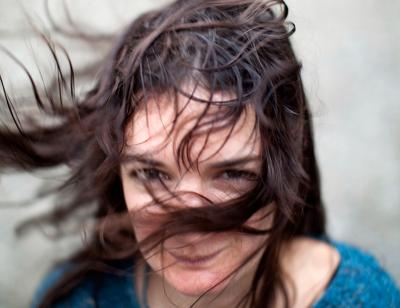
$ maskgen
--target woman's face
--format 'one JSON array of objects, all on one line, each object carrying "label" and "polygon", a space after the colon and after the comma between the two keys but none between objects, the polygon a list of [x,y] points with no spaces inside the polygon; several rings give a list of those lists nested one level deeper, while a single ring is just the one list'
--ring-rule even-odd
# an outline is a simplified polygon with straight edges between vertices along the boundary
[{"label": "woman's face", "polygon": [[[182,111],[172,131],[170,131],[177,112],[172,102],[166,97],[159,97],[157,101],[148,100],[147,109],[138,111],[126,131],[127,143],[124,154],[127,159],[121,166],[121,173],[124,195],[128,210],[134,214],[144,210],[149,215],[162,212],[162,207],[154,203],[152,196],[144,186],[149,185],[158,198],[167,198],[170,194],[160,182],[160,180],[172,191],[179,196],[171,203],[177,207],[195,207],[204,206],[202,196],[216,203],[234,198],[251,187],[259,174],[261,165],[259,133],[254,133],[255,114],[250,108],[244,113],[236,124],[228,140],[224,143],[226,137],[230,132],[230,127],[195,138],[190,150],[191,159],[198,162],[198,168],[185,169],[177,163],[177,147],[187,133],[191,131],[197,120],[205,109],[205,104],[194,101],[187,102],[187,98],[178,96],[178,108]],[[165,241],[162,250],[159,248],[144,256],[153,270],[163,274],[167,282],[179,292],[193,296],[200,295],[223,279],[237,268],[252,253],[264,244],[265,236],[251,236],[232,232],[203,234],[192,233],[175,236]],[[132,222],[136,237],[139,242],[156,230],[161,229],[162,225],[153,224],[143,225]],[[271,225],[271,215],[265,218],[265,210],[260,210],[246,224],[263,229]],[[211,292],[220,290],[234,279],[238,279],[251,270],[249,264],[246,269],[214,288]],[[209,99],[209,92],[197,90],[194,96]],[[214,94],[213,101],[230,99],[228,95]],[[218,107],[212,105],[208,112],[209,116],[215,113]]]}]

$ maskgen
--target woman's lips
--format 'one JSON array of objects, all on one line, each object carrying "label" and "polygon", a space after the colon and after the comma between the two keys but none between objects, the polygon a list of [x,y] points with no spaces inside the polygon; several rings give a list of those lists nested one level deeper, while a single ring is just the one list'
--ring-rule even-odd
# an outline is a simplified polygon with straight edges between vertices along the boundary
[{"label": "woman's lips", "polygon": [[197,267],[206,265],[208,263],[220,254],[220,252],[224,249],[220,249],[213,253],[208,255],[204,255],[200,256],[200,255],[196,256],[182,255],[174,253],[170,251],[168,251],[178,262],[191,267]]}]

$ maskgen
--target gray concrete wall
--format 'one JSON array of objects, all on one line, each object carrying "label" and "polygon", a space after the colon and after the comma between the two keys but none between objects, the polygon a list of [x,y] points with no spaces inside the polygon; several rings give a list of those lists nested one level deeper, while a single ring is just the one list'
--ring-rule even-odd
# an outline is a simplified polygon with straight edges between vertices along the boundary
[{"label": "gray concrete wall", "polygon": [[[348,241],[372,252],[394,276],[400,282],[400,151],[400,110],[398,101],[400,96],[400,23],[397,16],[400,9],[400,1],[354,0],[318,1],[304,0],[300,1],[290,0],[288,4],[291,10],[289,19],[296,23],[297,31],[293,38],[294,46],[304,66],[304,81],[314,113],[318,155],[322,174],[324,196],[328,213],[329,231],[335,238]],[[20,175],[1,175],[0,188],[0,307],[25,307],[43,274],[54,260],[67,254],[80,243],[80,236],[70,237],[62,241],[49,241],[38,231],[34,231],[19,240],[12,230],[18,222],[45,209],[52,202],[49,198],[28,206],[4,206],[4,201],[29,199],[42,182],[51,183],[51,174]],[[27,64],[29,69],[35,70],[35,62],[29,51],[34,48],[38,63],[46,65],[49,54],[42,50],[31,36],[21,35],[27,28],[22,8],[29,12],[38,24],[48,25],[44,15],[43,0],[0,0],[0,44],[7,47]],[[122,0],[110,2],[103,0],[82,0],[78,2],[66,1],[77,22],[106,32],[115,31],[119,26],[149,7],[160,5],[163,1]],[[13,88],[13,93],[18,96],[26,86],[26,80],[18,69],[1,54],[0,59],[0,73],[8,77],[7,84]],[[99,51],[84,47],[67,39],[64,43],[77,67],[102,56]],[[62,0],[51,1],[51,7],[58,21],[62,22],[62,15],[59,11]]]}]

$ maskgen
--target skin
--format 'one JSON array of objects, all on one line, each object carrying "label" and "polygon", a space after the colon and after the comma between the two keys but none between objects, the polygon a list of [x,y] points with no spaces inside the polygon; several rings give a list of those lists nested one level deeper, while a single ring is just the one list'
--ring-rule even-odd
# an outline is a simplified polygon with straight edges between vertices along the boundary
[{"label": "skin", "polygon": [[[204,205],[201,195],[215,202],[225,201],[236,196],[251,186],[260,169],[260,142],[259,135],[254,133],[255,114],[251,107],[247,109],[236,124],[229,139],[224,143],[230,128],[211,132],[208,138],[200,137],[195,140],[190,152],[191,159],[198,160],[198,168],[182,169],[177,163],[176,148],[187,132],[191,131],[198,118],[204,111],[205,105],[195,101],[188,102],[187,98],[178,95],[178,108],[181,113],[171,132],[176,113],[170,97],[164,95],[146,102],[147,109],[138,110],[126,130],[126,145],[124,153],[128,161],[121,165],[121,176],[125,200],[129,211],[133,213],[144,212],[148,214],[163,212],[161,208],[153,203],[153,198],[145,188],[144,184],[151,186],[159,199],[169,196],[157,179],[162,179],[168,188],[180,196],[171,201],[175,207],[198,207]],[[196,307],[206,306],[211,300],[213,307],[233,307],[248,289],[257,264],[265,245],[266,236],[251,236],[230,232],[216,234],[201,234],[193,233],[176,236],[164,242],[164,251],[158,247],[144,256],[152,271],[149,280],[147,293],[151,307],[187,307],[206,291],[212,289],[199,302]],[[247,224],[260,229],[268,228],[271,224],[272,215],[264,216],[275,205],[271,204],[248,219]],[[155,223],[146,225],[132,222],[137,240],[141,241],[161,226]],[[227,168],[218,167],[222,162],[252,157],[246,162]],[[198,88],[193,95],[203,99],[209,99],[209,93]],[[228,94],[218,93],[213,96],[213,101],[232,99]],[[247,257],[258,250],[255,258],[244,266],[240,266]],[[193,259],[210,258],[200,263],[186,262]],[[207,112],[211,115],[218,111],[218,107],[212,106]],[[241,268],[235,275],[228,276],[238,268]]]}]

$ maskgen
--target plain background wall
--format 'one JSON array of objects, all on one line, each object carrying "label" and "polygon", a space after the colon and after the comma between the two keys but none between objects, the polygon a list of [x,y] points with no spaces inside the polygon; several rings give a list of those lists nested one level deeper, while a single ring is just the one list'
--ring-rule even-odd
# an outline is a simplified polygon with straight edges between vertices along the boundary
[{"label": "plain background wall", "polygon": [[[337,239],[348,241],[373,253],[399,282],[400,278],[400,139],[400,23],[398,19],[400,1],[355,0],[317,1],[305,0],[288,2],[290,10],[289,20],[294,21],[297,27],[293,42],[299,58],[304,65],[303,76],[307,93],[314,112],[315,131],[317,139],[317,152],[321,168],[324,198],[327,207],[329,232]],[[0,175],[0,307],[25,307],[41,278],[52,263],[60,257],[69,254],[81,241],[80,236],[71,236],[62,241],[49,241],[40,231],[33,231],[24,237],[18,239],[13,231],[16,224],[26,218],[45,210],[52,201],[48,198],[34,204],[22,206],[13,205],[7,201],[29,200],[36,188],[52,184],[52,172],[37,174]],[[27,31],[28,28],[22,7],[39,25],[48,26],[44,13],[43,0],[0,0],[0,44],[8,48],[24,62],[30,70],[35,71],[35,60],[43,67],[48,66],[49,55]],[[160,5],[169,1],[101,0],[66,1],[74,19],[86,29],[92,28],[111,33],[148,8]],[[0,52],[0,73],[7,78],[7,85],[13,95],[19,98],[26,93],[27,81],[19,69]],[[72,40],[62,40],[76,67],[79,68],[103,55],[100,49],[92,49]],[[65,19],[60,11],[62,0],[55,0],[50,6],[56,20],[62,24]],[[35,53],[36,59],[32,56],[32,49]]]}]

